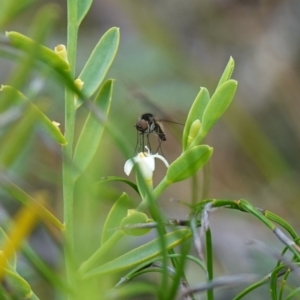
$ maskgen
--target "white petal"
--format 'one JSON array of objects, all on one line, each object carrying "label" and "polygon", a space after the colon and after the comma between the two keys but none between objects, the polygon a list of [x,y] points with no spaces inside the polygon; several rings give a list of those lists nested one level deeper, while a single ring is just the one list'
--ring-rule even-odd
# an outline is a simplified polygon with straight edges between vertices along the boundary
[{"label": "white petal", "polygon": [[155,160],[153,156],[151,155],[152,156],[145,157],[144,160],[145,163],[151,171],[154,171],[155,169]]},{"label": "white petal", "polygon": [[162,156],[158,154],[156,154],[152,155],[152,156],[157,158],[163,161],[167,168],[169,167],[168,161]]},{"label": "white petal", "polygon": [[132,160],[133,159],[128,159],[130,160],[127,160],[124,166],[124,171],[127,176],[129,176],[130,173],[132,169],[134,164]]}]

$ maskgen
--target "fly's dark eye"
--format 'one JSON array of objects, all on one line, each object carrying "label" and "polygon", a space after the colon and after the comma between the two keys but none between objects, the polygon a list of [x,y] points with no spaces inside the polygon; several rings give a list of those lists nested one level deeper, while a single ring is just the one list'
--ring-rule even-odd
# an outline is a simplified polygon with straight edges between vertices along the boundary
[{"label": "fly's dark eye", "polygon": [[136,125],[137,130],[141,131],[142,132],[146,131],[148,128],[148,123],[144,120],[142,119],[138,121]]}]

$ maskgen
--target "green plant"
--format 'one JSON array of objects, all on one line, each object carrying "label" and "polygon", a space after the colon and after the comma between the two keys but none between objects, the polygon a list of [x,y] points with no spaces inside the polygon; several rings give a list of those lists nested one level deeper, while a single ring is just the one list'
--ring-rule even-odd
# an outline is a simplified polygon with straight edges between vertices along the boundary
[{"label": "green plant", "polygon": [[[4,283],[0,290],[3,299],[38,299],[28,283],[17,271],[16,253],[39,219],[48,226],[58,228],[63,238],[64,261],[67,281],[45,264],[27,243],[21,248],[28,259],[62,296],[71,299],[118,299],[147,294],[151,294],[160,299],[171,299],[194,295],[199,292],[206,292],[207,299],[214,299],[214,289],[249,282],[253,284],[234,298],[240,299],[261,285],[269,281],[271,299],[283,299],[284,283],[277,292],[278,279],[283,275],[285,281],[292,271],[296,272],[300,257],[297,234],[286,221],[270,212],[253,207],[247,200],[213,199],[200,199],[190,206],[189,220],[168,220],[156,201],[172,184],[192,178],[211,158],[213,150],[210,146],[202,144],[203,140],[231,103],[237,88],[237,82],[231,78],[234,68],[234,61],[231,57],[212,96],[206,88],[201,88],[193,103],[186,120],[182,137],[182,154],[170,164],[161,156],[147,151],[127,160],[123,169],[127,175],[134,169],[136,176],[136,183],[122,177],[108,176],[96,182],[88,175],[89,168],[101,143],[103,132],[107,132],[123,154],[129,157],[130,149],[117,125],[112,124],[108,119],[115,80],[105,78],[117,52],[119,41],[119,28],[111,28],[101,37],[76,80],[75,73],[78,29],[93,1],[68,1],[68,18],[67,47],[60,45],[53,50],[43,46],[44,40],[57,15],[58,7],[50,5],[43,7],[33,23],[32,39],[17,32],[8,32],[2,38],[1,55],[18,61],[17,67],[10,79],[10,84],[1,87],[0,113],[5,117],[2,127],[0,161],[1,165],[0,184],[3,190],[24,205],[12,227],[1,229],[2,254],[0,258],[1,278]],[[269,275],[261,279],[251,273],[215,278],[213,270],[213,244],[208,215],[213,210],[221,207],[251,214],[275,234],[285,246],[282,255],[271,254],[279,261]],[[61,145],[63,160],[62,165],[63,223],[47,208],[47,196],[40,189],[31,195],[18,185],[10,173],[27,152],[27,142],[32,136],[35,128],[43,128],[47,141]],[[52,122],[33,101],[37,95],[19,92],[27,85],[27,77],[34,69],[43,76],[49,76],[65,87],[65,116],[63,134],[56,122]],[[95,196],[102,199],[96,188],[110,183],[124,182],[138,194],[140,202],[137,206],[126,192],[122,193],[110,208],[101,231],[101,241],[93,241],[93,252],[84,248],[85,243],[89,245],[90,232],[79,235],[80,228],[94,212],[91,198]],[[188,261],[195,263],[206,279],[197,286],[189,288],[184,268]],[[165,176],[157,186],[153,186],[153,176],[156,158],[162,159],[167,168]],[[135,242],[151,231],[156,231],[157,236],[127,251],[122,251],[122,240]],[[88,112],[78,138],[74,138],[79,107],[84,107]],[[160,272],[158,285],[146,281],[138,282],[133,280],[146,273],[152,273]],[[7,5],[0,24],[5,23],[7,17],[16,13],[11,5]],[[83,211],[76,211],[77,199],[88,202]],[[294,255],[291,262],[283,257],[288,250]],[[292,238],[287,237],[274,223],[284,227]],[[292,289],[285,299],[291,299],[299,289]],[[200,241],[201,235],[205,237],[205,256]],[[189,251],[194,245],[198,256],[192,256]],[[122,277],[115,286],[116,279]]]}]

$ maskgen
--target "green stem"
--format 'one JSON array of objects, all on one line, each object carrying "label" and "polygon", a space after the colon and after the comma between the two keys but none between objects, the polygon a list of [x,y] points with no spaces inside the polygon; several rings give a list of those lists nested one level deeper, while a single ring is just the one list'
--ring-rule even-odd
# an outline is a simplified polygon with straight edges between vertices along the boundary
[{"label": "green stem", "polygon": [[[213,280],[213,263],[212,244],[212,240],[211,233],[210,229],[207,229],[206,234],[206,259],[208,276],[207,281],[209,282]],[[209,300],[213,300],[214,298],[214,293],[213,289],[208,289],[207,292],[207,299]]]},{"label": "green stem", "polygon": [[[166,179],[166,177],[163,178],[163,179],[152,192],[152,199],[157,199],[169,185]],[[150,202],[148,193],[145,197],[142,197],[142,201],[137,208],[138,211],[145,211],[148,207]]]},{"label": "green stem", "polygon": [[[65,256],[67,277],[71,288],[75,286],[74,284],[75,276],[73,267],[74,249],[73,210],[74,183],[71,164],[73,152],[72,154],[74,134],[75,116],[74,93],[67,88],[66,87],[65,94],[65,137],[67,141],[67,145],[63,147],[63,187],[64,209],[65,237]],[[68,0],[68,17],[67,40],[68,61],[69,61],[71,76],[74,76],[75,72],[76,59],[77,39],[78,28],[77,23],[77,2],[72,0]]]}]

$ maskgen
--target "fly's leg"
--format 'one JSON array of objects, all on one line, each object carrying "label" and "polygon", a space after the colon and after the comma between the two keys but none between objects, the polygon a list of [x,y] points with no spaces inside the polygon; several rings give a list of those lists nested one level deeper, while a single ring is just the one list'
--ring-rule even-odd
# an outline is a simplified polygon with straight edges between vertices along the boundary
[{"label": "fly's leg", "polygon": [[158,154],[159,148],[163,157],[164,157],[164,156],[161,145],[163,140],[158,137],[158,147],[156,151]]},{"label": "fly's leg", "polygon": [[150,153],[151,153],[151,147],[149,139],[149,132],[147,135],[147,141]]},{"label": "fly's leg", "polygon": [[137,132],[136,147],[135,146],[134,154],[138,153],[140,148],[141,141],[140,140],[140,135],[138,131]]}]

